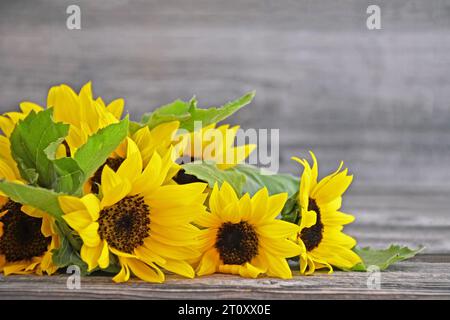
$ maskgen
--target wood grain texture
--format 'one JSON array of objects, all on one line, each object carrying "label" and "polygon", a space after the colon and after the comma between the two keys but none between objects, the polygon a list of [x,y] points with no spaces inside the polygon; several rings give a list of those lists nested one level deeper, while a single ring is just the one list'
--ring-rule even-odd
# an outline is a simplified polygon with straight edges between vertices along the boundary
[{"label": "wood grain texture", "polygon": [[351,273],[337,272],[333,274],[320,274],[313,276],[299,276],[297,272],[292,280],[283,280],[270,278],[246,279],[229,275],[215,275],[192,279],[185,279],[175,276],[169,276],[165,284],[150,284],[135,280],[125,284],[113,284],[110,278],[101,276],[82,278],[80,290],[67,290],[67,275],[60,275],[51,277],[19,276],[0,277],[0,299],[180,299],[184,300],[195,299],[280,299],[284,300],[295,299],[450,299],[450,256],[446,255],[444,261],[418,261],[403,262],[391,268],[389,272],[381,272],[380,289],[371,289],[367,287],[369,273]]}]

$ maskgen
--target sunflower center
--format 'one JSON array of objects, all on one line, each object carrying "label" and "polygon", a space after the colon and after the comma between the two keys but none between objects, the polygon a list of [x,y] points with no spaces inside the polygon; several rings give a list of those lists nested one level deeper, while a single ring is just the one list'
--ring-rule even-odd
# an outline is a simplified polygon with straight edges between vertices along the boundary
[{"label": "sunflower center", "polygon": [[123,158],[108,158],[103,165],[102,165],[98,168],[94,174],[91,179],[91,189],[92,193],[98,194],[99,192],[99,185],[101,182],[101,177],[103,169],[105,165],[108,165],[112,170],[117,171],[120,166],[124,160]]},{"label": "sunflower center", "polygon": [[25,260],[31,260],[32,258],[41,256],[46,252],[51,241],[51,237],[45,237],[41,232],[42,219],[32,217],[21,211],[21,204],[20,204],[10,200],[0,209],[0,212],[8,211],[5,215],[0,218],[0,220],[3,224],[3,235],[0,239],[0,254],[4,254],[7,262],[15,262]]},{"label": "sunflower center", "polygon": [[301,239],[305,245],[307,251],[311,251],[319,245],[322,240],[323,236],[323,224],[321,221],[321,215],[320,210],[315,200],[309,197],[308,211],[316,211],[317,217],[316,224],[308,228],[305,228],[301,231],[300,236]]},{"label": "sunflower center", "polygon": [[144,239],[149,236],[150,228],[149,207],[145,203],[143,197],[135,196],[127,196],[115,204],[102,210],[98,219],[99,225],[99,234],[101,239],[107,241],[110,246],[122,252],[129,253],[133,253],[134,249],[144,244]]},{"label": "sunflower center", "polygon": [[[184,169],[180,169],[173,179],[177,184],[181,185],[198,182],[206,182],[204,181],[199,179],[195,176],[190,174],[187,174]],[[199,160],[193,157],[188,158],[186,157],[181,161],[181,165],[182,164],[193,162],[197,160]]]},{"label": "sunflower center", "polygon": [[245,221],[241,221],[240,223],[225,222],[219,229],[217,235],[215,247],[216,247],[224,264],[239,265],[252,261],[251,260],[258,255],[258,238],[254,227]]},{"label": "sunflower center", "polygon": [[186,173],[184,169],[180,169],[176,175],[173,179],[177,184],[181,185],[198,182],[204,182],[196,177],[196,176],[189,174]]}]

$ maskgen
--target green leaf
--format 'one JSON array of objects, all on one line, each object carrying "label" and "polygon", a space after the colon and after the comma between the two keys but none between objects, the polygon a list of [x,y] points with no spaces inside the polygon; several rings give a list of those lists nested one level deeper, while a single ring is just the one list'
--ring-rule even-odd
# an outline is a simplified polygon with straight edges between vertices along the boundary
[{"label": "green leaf", "polygon": [[112,124],[100,130],[95,134],[89,137],[86,143],[78,149],[74,156],[75,161],[84,173],[84,180],[79,184],[80,191],[84,184],[106,160],[111,154],[127,136],[129,122],[128,118],[126,118],[118,123]]},{"label": "green leaf", "polygon": [[211,161],[195,161],[187,164],[183,164],[182,167],[186,174],[192,175],[203,181],[207,182],[210,188],[212,188],[216,182],[220,185],[225,181],[226,181],[233,187],[237,194],[241,194],[243,186],[245,182],[245,178],[242,174],[228,170],[221,170],[217,167],[215,163]]},{"label": "green leaf", "polygon": [[287,192],[289,197],[291,197],[298,191],[299,185],[299,179],[289,174],[274,174],[264,169],[245,164],[240,164],[228,170],[244,175],[246,179],[244,187],[242,191],[251,195],[255,194],[259,190],[264,187],[266,187],[271,195],[284,192]]},{"label": "green leaf", "polygon": [[53,189],[58,192],[74,193],[83,179],[83,173],[74,159],[68,158],[56,159],[56,150],[67,134],[69,129],[69,125],[61,123],[54,123],[52,117],[52,108],[38,113],[32,112],[23,120],[18,123],[11,135],[11,152],[18,165],[22,177],[32,184],[36,184],[42,187]]},{"label": "green leaf", "polygon": [[53,263],[59,268],[63,268],[72,265],[77,265],[80,269],[82,275],[88,274],[88,268],[87,264],[83,261],[78,253],[81,247],[81,239],[74,234],[67,226],[64,222],[58,223],[57,221],[56,225],[56,229],[59,235],[61,240],[59,249],[54,249],[52,257]]},{"label": "green leaf", "polygon": [[281,219],[292,223],[298,224],[299,220],[299,216],[300,212],[298,202],[298,192],[296,192],[296,193],[289,197],[286,202],[281,213]]},{"label": "green leaf", "polygon": [[352,250],[360,256],[363,262],[353,267],[350,271],[366,271],[371,266],[377,266],[381,270],[385,270],[391,265],[397,262],[405,260],[413,257],[420,252],[424,250],[424,247],[422,246],[417,249],[410,249],[406,246],[392,245],[388,248],[383,250],[377,249],[373,249],[369,247],[360,248],[356,247]]},{"label": "green leaf", "polygon": [[81,190],[82,184],[84,180],[84,174],[77,163],[73,158],[67,158],[67,157],[52,161],[56,175],[56,182],[53,187],[53,189],[59,192],[63,192],[69,194],[76,194],[81,195],[77,190]]},{"label": "green leaf", "polygon": [[183,121],[187,120],[192,116],[189,112],[191,101],[187,102],[180,100],[176,100],[176,101],[160,107],[150,113],[144,114],[140,122],[146,125],[151,129],[162,123],[173,121]]},{"label": "green leaf", "polygon": [[33,186],[11,182],[3,180],[0,180],[0,190],[6,195],[14,201],[23,204],[29,205],[46,212],[58,219],[63,215],[63,213],[59,205],[58,198],[61,194],[59,194],[51,190]]},{"label": "green leaf", "polygon": [[255,95],[255,91],[252,91],[239,98],[220,107],[211,107],[206,109],[198,108],[197,105],[197,101],[195,97],[188,102],[177,100],[169,104],[163,106],[150,113],[144,114],[141,120],[141,123],[152,128],[162,123],[176,120],[180,122],[180,129],[185,129],[189,131],[194,131],[194,122],[200,121],[204,127],[210,124],[219,122],[230,116],[237,111],[252,101]]},{"label": "green leaf", "polygon": [[133,121],[130,120],[129,123],[129,132],[130,136],[134,134],[137,131],[143,127],[144,127],[144,125],[140,123]]},{"label": "green leaf", "polygon": [[188,111],[192,117],[186,120],[181,122],[180,127],[189,131],[194,131],[194,121],[201,121],[203,127],[213,123],[216,123],[225,119],[252,101],[255,95],[255,91],[253,91],[248,93],[236,100],[229,102],[221,107],[212,107],[205,109],[197,108],[197,101],[194,99],[191,100],[190,106]]}]

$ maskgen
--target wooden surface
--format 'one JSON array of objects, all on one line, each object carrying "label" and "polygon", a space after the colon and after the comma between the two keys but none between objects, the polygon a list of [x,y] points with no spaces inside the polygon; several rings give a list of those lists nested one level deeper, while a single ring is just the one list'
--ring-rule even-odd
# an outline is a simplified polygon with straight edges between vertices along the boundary
[{"label": "wooden surface", "polygon": [[[92,1],[14,0],[0,2],[0,111],[15,109],[20,101],[29,100],[44,104],[48,88],[53,84],[67,83],[79,88],[85,81],[92,80],[95,92],[108,100],[124,96],[127,110],[136,118],[144,112],[178,98],[188,99],[195,93],[203,106],[218,105],[256,88],[257,92],[255,102],[229,120],[246,128],[280,128],[280,171],[298,174],[300,169],[289,159],[293,155],[305,155],[309,148],[317,153],[323,174],[335,168],[340,160],[344,160],[356,178],[344,201],[344,211],[353,213],[358,220],[346,230],[364,245],[384,247],[393,242],[410,246],[425,245],[427,254],[450,254],[450,33],[450,0],[384,0],[376,1],[382,9],[382,30],[370,31],[366,28],[366,7],[374,1],[298,0],[208,0],[158,1],[98,0]],[[346,295],[356,292],[351,286],[366,276],[345,274],[330,277],[324,276],[265,285],[255,291],[225,290],[218,286],[224,277],[197,279],[194,286],[198,296],[208,297],[209,291],[202,292],[203,285],[219,296],[270,296],[270,290],[294,291],[296,297],[303,297],[308,286],[319,292],[323,288],[332,297],[335,283]],[[384,274],[388,290],[398,288],[405,295],[448,294],[449,263],[416,264],[412,262]],[[146,296],[180,297],[188,292],[177,288],[177,280],[172,280],[166,290],[161,286],[129,285],[131,292],[110,289],[121,296]],[[79,3],[82,14],[82,30],[72,31],[66,29],[66,6]],[[18,277],[0,282],[1,296],[16,296],[29,285]],[[104,279],[95,279],[76,295],[96,296],[94,292],[105,292],[109,282]],[[35,281],[54,288],[56,297],[59,283],[43,278]],[[245,280],[239,284],[252,288],[258,283]],[[29,289],[29,295],[36,295],[37,286]],[[435,275],[426,277],[429,266]],[[381,291],[370,295],[384,295]]]},{"label": "wooden surface", "polygon": [[425,257],[408,262],[400,263],[389,271],[381,273],[379,289],[369,289],[367,285],[368,273],[351,273],[337,272],[331,275],[323,274],[307,277],[296,274],[293,280],[283,280],[270,278],[252,279],[245,279],[229,275],[217,275],[198,278],[192,280],[169,276],[165,284],[150,284],[139,281],[131,281],[125,284],[112,284],[110,278],[101,276],[81,280],[81,289],[67,290],[67,283],[68,275],[60,275],[52,277],[28,277],[20,276],[0,277],[0,297],[11,299],[177,299],[185,300],[194,299],[280,299],[284,300],[295,299],[450,299],[450,256],[440,256],[440,260],[432,259]]}]

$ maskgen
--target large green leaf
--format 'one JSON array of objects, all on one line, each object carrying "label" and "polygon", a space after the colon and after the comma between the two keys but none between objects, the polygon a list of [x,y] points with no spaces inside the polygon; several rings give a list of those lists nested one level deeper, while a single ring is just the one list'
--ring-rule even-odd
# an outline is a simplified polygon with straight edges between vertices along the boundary
[{"label": "large green leaf", "polygon": [[237,194],[241,194],[243,186],[245,182],[245,178],[242,174],[228,170],[222,170],[218,169],[215,163],[211,161],[195,161],[187,164],[183,164],[182,167],[186,174],[192,175],[203,181],[207,182],[211,189],[217,181],[219,187],[225,180],[233,187]]},{"label": "large green leaf", "polygon": [[69,129],[69,125],[54,122],[52,116],[53,109],[50,109],[37,113],[33,111],[23,120],[19,121],[11,135],[11,152],[18,165],[22,177],[32,184],[36,184],[42,187],[53,189],[59,192],[74,193],[80,184],[83,178],[83,173],[74,159],[68,158],[56,159],[56,150],[67,134]]},{"label": "large green leaf", "polygon": [[112,124],[100,130],[95,134],[89,137],[86,143],[78,149],[74,156],[74,158],[78,165],[84,173],[84,179],[80,185],[80,188],[95,172],[99,168],[126,137],[128,133],[128,125],[129,123],[128,118],[126,118],[118,123]]},{"label": "large green leaf", "polygon": [[252,91],[239,98],[220,107],[212,107],[204,109],[197,107],[197,101],[194,96],[189,102],[178,100],[163,106],[150,113],[144,114],[141,120],[141,123],[152,128],[162,123],[176,120],[180,122],[180,129],[185,129],[189,131],[193,131],[195,122],[201,122],[203,127],[213,123],[216,123],[225,119],[252,101],[255,95],[255,91]]},{"label": "large green leaf", "polygon": [[249,193],[252,195],[265,186],[271,195],[284,192],[287,192],[289,197],[293,196],[298,191],[299,185],[299,179],[289,174],[274,174],[264,169],[245,164],[240,164],[226,171],[232,171],[244,175],[246,179],[243,189],[243,193]]},{"label": "large green leaf", "polygon": [[202,109],[197,107],[197,102],[194,98],[191,101],[188,112],[190,113],[191,117],[185,120],[181,121],[180,127],[189,131],[194,131],[194,122],[199,121],[201,122],[203,127],[213,123],[216,123],[225,119],[252,101],[255,95],[254,91],[248,93],[236,100],[229,102],[224,105],[220,107],[211,107],[206,109]]},{"label": "large green leaf", "polygon": [[405,260],[413,257],[417,254],[424,250],[424,247],[420,247],[417,249],[410,249],[406,246],[392,245],[389,248],[381,250],[379,249],[373,249],[369,247],[360,248],[356,247],[353,249],[361,258],[363,262],[353,267],[350,271],[366,271],[371,266],[376,266],[381,270],[385,270],[391,265],[397,262]]},{"label": "large green leaf", "polygon": [[6,195],[14,201],[23,204],[29,205],[42,210],[50,214],[56,218],[56,219],[60,219],[63,213],[59,205],[58,198],[61,194],[59,194],[51,190],[46,189],[39,187],[11,182],[3,180],[0,180],[0,190]]}]

